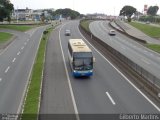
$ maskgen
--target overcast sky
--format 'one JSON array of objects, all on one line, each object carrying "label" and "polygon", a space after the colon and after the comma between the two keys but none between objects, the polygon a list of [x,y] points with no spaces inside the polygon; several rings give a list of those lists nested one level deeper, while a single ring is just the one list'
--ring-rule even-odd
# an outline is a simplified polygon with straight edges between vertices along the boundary
[{"label": "overcast sky", "polygon": [[[142,12],[145,4],[149,6],[153,6],[156,5],[160,6],[160,0],[10,0],[13,5],[14,3],[14,8],[17,9],[23,9],[27,7],[30,9],[35,9],[52,8],[56,9],[63,8],[70,8],[79,12],[82,14],[93,13],[103,13],[109,15],[118,15],[120,10],[121,10],[123,6],[128,5],[130,5],[134,7],[139,11]],[[160,10],[159,9],[158,14],[160,14]]]}]

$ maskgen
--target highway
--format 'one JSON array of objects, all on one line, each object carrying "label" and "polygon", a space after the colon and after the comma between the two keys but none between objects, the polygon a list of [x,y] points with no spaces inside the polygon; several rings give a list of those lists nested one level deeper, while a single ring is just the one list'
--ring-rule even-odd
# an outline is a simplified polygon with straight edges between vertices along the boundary
[{"label": "highway", "polygon": [[8,32],[14,34],[16,37],[9,46],[6,47],[0,54],[0,112],[1,114],[6,113],[11,114],[16,114],[20,113],[24,95],[25,95],[26,89],[29,79],[29,77],[31,73],[31,69],[33,65],[40,39],[45,28],[46,27],[38,27],[24,33],[23,32],[19,32],[12,30],[7,30],[5,29],[0,31]]},{"label": "highway", "polygon": [[133,40],[117,32],[116,35],[117,36],[109,36],[108,33],[111,28],[112,30],[112,28],[108,26],[108,21],[94,21],[96,22],[92,22],[89,27],[90,27],[91,32],[96,36],[111,46],[115,49],[120,52],[124,55],[128,57],[129,59],[133,61],[137,64],[142,67],[146,70],[154,75],[158,78],[160,78],[160,73],[159,75],[160,67],[160,54],[154,52],[141,45]]},{"label": "highway", "polygon": [[[131,113],[160,113],[160,108],[158,107],[148,98],[127,78],[109,61],[97,50],[92,45],[87,42],[78,29],[79,21],[72,21],[67,23],[63,24],[53,32],[50,39],[47,47],[46,62],[44,76],[44,80],[43,87],[40,113],[50,113],[55,114],[60,113],[69,113],[90,114],[98,114]],[[96,62],[94,66],[94,75],[89,78],[74,78],[71,74],[68,58],[68,50],[67,46],[69,38],[80,38],[84,40],[92,50],[94,55],[96,59]],[[64,34],[66,29],[71,29],[71,36],[65,36]],[[70,109],[66,109],[67,106]]]}]

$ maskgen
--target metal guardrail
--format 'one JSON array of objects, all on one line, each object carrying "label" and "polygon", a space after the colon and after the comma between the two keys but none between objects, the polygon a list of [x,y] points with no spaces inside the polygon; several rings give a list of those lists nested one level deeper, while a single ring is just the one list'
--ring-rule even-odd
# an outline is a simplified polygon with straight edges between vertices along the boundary
[{"label": "metal guardrail", "polygon": [[[126,32],[125,33],[126,29],[129,29],[125,27],[127,26],[122,25],[120,22],[121,21],[117,21],[116,19],[115,24],[123,30],[122,32],[121,30],[116,28],[117,27],[112,26],[110,22],[109,23],[110,26],[113,27],[118,31],[122,33],[135,40],[140,43],[144,44],[148,43],[146,41],[138,38],[130,35]],[[120,23],[121,25],[119,25]]]},{"label": "metal guardrail", "polygon": [[131,60],[122,54],[118,51],[113,48],[106,43],[95,36],[91,33],[87,31],[82,27],[79,24],[79,28],[87,34],[89,35],[92,40],[94,40],[106,49],[115,56],[122,62],[129,66],[133,71],[143,78],[143,82],[142,79],[140,79],[143,84],[142,88],[143,87],[145,87],[149,90],[146,90],[153,95],[157,100],[160,100],[159,97],[160,99],[160,79],[155,76],[151,73],[146,70]]}]

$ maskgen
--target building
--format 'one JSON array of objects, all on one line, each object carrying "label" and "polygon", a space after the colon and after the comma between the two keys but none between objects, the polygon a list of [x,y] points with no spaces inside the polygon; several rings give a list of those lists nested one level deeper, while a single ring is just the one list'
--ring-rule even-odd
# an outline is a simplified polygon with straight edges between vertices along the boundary
[{"label": "building", "polygon": [[49,9],[40,9],[34,10],[26,8],[27,9],[15,9],[12,15],[12,19],[19,20],[29,20],[40,21],[41,20],[41,16],[44,12],[44,16],[47,18],[50,18],[51,16],[51,14],[47,11],[54,11],[54,9],[53,8]]},{"label": "building", "polygon": [[32,19],[32,15],[33,11],[32,9],[25,8],[27,9],[18,9],[14,10],[13,14],[12,15],[12,19],[21,20],[31,20]]}]

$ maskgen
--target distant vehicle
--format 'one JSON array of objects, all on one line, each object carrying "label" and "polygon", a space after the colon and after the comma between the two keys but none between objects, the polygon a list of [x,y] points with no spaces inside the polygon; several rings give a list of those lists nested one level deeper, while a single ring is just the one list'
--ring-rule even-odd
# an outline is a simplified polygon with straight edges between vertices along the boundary
[{"label": "distant vehicle", "polygon": [[93,74],[93,63],[95,62],[95,58],[94,58],[91,50],[85,43],[82,39],[70,39],[68,43],[68,50],[69,60],[73,76],[77,77],[86,76],[92,76]]},{"label": "distant vehicle", "polygon": [[70,36],[71,34],[70,30],[65,30],[65,34],[66,36]]},{"label": "distant vehicle", "polygon": [[116,35],[116,34],[115,30],[110,30],[109,33],[109,35]]}]

